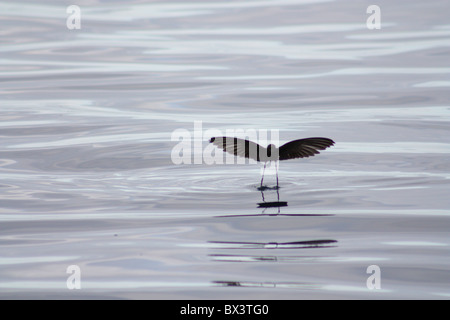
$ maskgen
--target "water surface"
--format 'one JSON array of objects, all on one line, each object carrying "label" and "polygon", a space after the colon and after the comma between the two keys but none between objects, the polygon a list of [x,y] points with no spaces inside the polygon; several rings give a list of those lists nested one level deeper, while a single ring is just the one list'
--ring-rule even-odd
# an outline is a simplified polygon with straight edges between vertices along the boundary
[{"label": "water surface", "polygon": [[[88,1],[81,3],[81,29],[68,30],[66,7],[54,1],[0,3],[0,252],[0,298],[297,299],[400,299],[447,299],[450,294],[450,164],[450,30],[447,1],[381,2],[381,30],[369,30],[366,25],[368,1],[283,0],[279,1],[117,2],[113,4]],[[337,144],[316,157],[280,163],[280,190],[258,190],[262,168],[256,164],[174,164],[171,158],[174,131],[181,128],[192,134],[192,160],[202,155],[209,142],[208,130],[278,130],[281,143],[304,137],[323,136],[332,138]],[[368,290],[366,269],[373,264],[381,268],[381,289]],[[70,264],[81,269],[81,289],[68,290],[66,283]],[[287,207],[263,207],[261,202],[287,202]],[[264,183],[273,188],[276,176],[267,174]],[[202,123],[201,136],[195,135],[195,123]]]}]

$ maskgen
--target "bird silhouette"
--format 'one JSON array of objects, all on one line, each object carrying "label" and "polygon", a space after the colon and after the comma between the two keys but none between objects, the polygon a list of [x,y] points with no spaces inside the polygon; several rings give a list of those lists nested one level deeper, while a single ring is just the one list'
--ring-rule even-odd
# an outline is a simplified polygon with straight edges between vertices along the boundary
[{"label": "bird silhouette", "polygon": [[[229,153],[234,155],[252,159],[259,162],[264,162],[264,168],[261,183],[261,190],[263,183],[264,175],[267,162],[273,161],[277,164],[278,160],[285,160],[310,157],[320,153],[319,150],[324,150],[335,143],[332,139],[320,137],[305,138],[291,141],[277,148],[274,144],[269,144],[267,148],[263,147],[256,143],[251,141],[233,137],[212,137],[209,142]],[[276,172],[277,188],[279,187],[278,176],[278,167],[276,164]]]}]

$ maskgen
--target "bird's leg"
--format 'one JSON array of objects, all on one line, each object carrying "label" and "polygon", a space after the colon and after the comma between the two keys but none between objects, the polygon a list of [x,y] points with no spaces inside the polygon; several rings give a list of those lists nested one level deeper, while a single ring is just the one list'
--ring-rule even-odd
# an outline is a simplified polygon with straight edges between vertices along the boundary
[{"label": "bird's leg", "polygon": [[266,167],[266,163],[265,161],[264,166],[263,173],[261,181],[261,188],[262,190],[264,175]]}]

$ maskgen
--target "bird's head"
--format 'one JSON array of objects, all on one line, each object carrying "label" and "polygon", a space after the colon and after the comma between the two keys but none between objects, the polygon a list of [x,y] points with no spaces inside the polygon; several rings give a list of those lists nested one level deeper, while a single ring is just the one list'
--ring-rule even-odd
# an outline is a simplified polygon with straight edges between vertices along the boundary
[{"label": "bird's head", "polygon": [[273,144],[269,144],[267,148],[267,156],[272,160],[277,160],[278,154],[278,148]]}]

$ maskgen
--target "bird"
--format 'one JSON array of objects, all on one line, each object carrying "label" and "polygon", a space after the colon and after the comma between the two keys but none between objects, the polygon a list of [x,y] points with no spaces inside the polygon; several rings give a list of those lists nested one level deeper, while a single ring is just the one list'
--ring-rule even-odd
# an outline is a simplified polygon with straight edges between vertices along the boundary
[{"label": "bird", "polygon": [[[224,151],[234,155],[251,159],[260,162],[264,162],[264,167],[260,189],[262,189],[265,170],[267,162],[274,161],[277,165],[278,161],[293,159],[310,157],[320,153],[319,150],[324,150],[334,145],[335,143],[332,139],[321,137],[315,137],[299,139],[288,142],[278,148],[273,144],[269,144],[266,148],[254,142],[244,139],[233,137],[213,137],[208,141]],[[278,167],[276,164],[276,171],[277,189],[279,188],[278,173]]]}]

